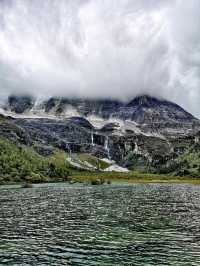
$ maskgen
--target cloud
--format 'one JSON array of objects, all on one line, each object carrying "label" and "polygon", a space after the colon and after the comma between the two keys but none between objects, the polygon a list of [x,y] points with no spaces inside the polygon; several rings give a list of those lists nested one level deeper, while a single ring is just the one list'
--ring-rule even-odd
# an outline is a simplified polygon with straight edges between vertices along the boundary
[{"label": "cloud", "polygon": [[199,19],[200,5],[199,0],[110,0],[106,1],[98,0],[47,0],[39,1],[17,0],[0,0],[0,92],[2,96],[12,93],[30,93],[38,96],[52,96],[57,95],[83,97],[109,97],[127,100],[137,95],[146,93],[171,100],[177,102],[196,115],[200,116],[199,106],[200,98],[200,23]]}]

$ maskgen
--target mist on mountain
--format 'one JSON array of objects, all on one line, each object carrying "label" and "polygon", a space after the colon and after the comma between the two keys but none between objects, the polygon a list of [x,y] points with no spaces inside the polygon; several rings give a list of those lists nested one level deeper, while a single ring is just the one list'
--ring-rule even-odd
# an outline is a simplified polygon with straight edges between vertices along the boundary
[{"label": "mist on mountain", "polygon": [[199,35],[200,22],[199,18],[200,4],[198,0],[183,1],[177,0],[152,0],[148,1],[134,0],[103,1],[77,0],[51,0],[37,1],[15,0],[0,0],[0,94],[1,100],[11,94],[32,94],[38,97],[62,96],[88,98],[111,98],[127,101],[138,95],[146,94],[176,102],[198,117],[200,96],[199,92],[200,78]]}]

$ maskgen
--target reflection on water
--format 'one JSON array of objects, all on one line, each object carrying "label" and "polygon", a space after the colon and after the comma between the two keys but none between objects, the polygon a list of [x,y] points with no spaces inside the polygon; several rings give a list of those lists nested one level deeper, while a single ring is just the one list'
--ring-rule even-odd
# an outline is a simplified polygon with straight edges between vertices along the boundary
[{"label": "reflection on water", "polygon": [[145,185],[90,187],[65,187],[56,186],[27,189],[0,189],[0,265],[35,265],[98,265],[102,266],[121,265],[149,265],[164,265],[183,266],[200,265],[200,191],[198,186],[180,185]]}]

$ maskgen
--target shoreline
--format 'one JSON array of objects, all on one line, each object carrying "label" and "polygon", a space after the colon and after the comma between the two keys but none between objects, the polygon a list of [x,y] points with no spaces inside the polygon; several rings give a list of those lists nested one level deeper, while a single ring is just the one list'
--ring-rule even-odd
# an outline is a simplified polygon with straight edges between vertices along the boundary
[{"label": "shoreline", "polygon": [[91,182],[97,179],[102,179],[106,181],[110,181],[113,183],[126,183],[130,184],[147,183],[154,184],[152,183],[159,184],[180,184],[193,184],[200,185],[200,177],[191,177],[185,176],[181,177],[179,176],[163,175],[157,174],[143,173],[137,172],[131,171],[133,172],[125,173],[116,173],[112,172],[102,173],[87,173],[75,174],[71,176],[72,180],[74,180],[78,182]]},{"label": "shoreline", "polygon": [[[106,186],[108,187],[114,185],[123,185],[146,184],[158,184],[162,185],[163,184],[176,185],[180,184],[181,185],[200,185],[200,178],[178,177],[166,177],[168,176],[162,177],[163,176],[158,177],[156,174],[156,177],[150,176],[152,177],[146,177],[141,175],[140,177],[124,177],[123,175],[120,177],[115,176],[113,173],[109,173],[112,175],[103,175],[103,176],[95,174],[89,175],[75,175],[71,177],[71,181],[56,181],[54,178],[54,181],[50,182],[39,182],[41,183],[35,182],[30,183],[26,182],[22,182],[12,183],[13,182],[4,183],[0,184],[0,189],[13,188],[13,189],[30,188],[45,187],[57,185],[63,186],[61,185],[71,186],[75,187],[76,186],[90,186],[97,187]],[[99,180],[103,179],[103,183],[95,184],[93,184],[93,181]],[[31,187],[26,187],[27,183]]]}]

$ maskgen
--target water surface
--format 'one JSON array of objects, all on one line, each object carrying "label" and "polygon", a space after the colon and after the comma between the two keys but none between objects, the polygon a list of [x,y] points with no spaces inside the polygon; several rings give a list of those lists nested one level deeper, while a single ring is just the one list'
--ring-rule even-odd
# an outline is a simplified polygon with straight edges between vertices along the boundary
[{"label": "water surface", "polygon": [[200,187],[190,185],[152,185],[138,184],[127,186],[101,186],[93,187],[58,185],[28,189],[6,188],[0,189],[0,265],[18,265],[22,266],[33,265],[57,265],[98,265],[103,266],[122,265],[159,266],[163,265],[184,266],[200,266]]}]

